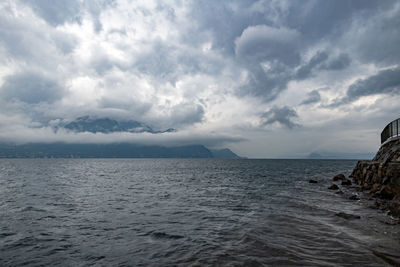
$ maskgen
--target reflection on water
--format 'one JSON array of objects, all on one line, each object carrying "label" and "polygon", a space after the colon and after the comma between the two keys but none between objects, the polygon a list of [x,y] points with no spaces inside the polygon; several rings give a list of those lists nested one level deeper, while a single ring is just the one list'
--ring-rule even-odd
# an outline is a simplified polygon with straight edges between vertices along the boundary
[{"label": "reflection on water", "polygon": [[[365,203],[350,200],[326,190],[331,177],[340,172],[349,173],[355,165],[354,161],[298,160],[129,159],[38,159],[26,160],[0,160],[0,265],[68,265],[81,266],[93,264],[104,265],[183,265],[307,265],[335,266],[343,265],[375,266],[400,263],[399,225],[387,225],[381,222],[386,215],[367,208]],[[334,215],[340,211],[359,214],[362,220],[348,220]],[[309,184],[308,179],[317,179],[319,184]]]}]

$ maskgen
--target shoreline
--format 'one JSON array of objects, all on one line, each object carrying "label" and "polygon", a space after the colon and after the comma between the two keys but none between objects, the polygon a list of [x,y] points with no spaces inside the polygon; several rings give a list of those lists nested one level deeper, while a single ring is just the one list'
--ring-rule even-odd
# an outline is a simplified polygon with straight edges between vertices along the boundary
[{"label": "shoreline", "polygon": [[[349,186],[354,187],[355,191],[364,193],[363,195],[370,200],[374,200],[373,208],[379,209],[387,211],[388,215],[398,218],[400,218],[400,139],[395,139],[382,144],[375,156],[372,160],[368,160],[358,161],[351,174],[346,178],[343,174],[339,174],[332,178],[334,182],[341,182],[341,186]],[[360,200],[359,194],[353,194],[349,199],[356,200]],[[339,190],[339,188],[336,184],[332,184],[328,189],[335,190]]]}]

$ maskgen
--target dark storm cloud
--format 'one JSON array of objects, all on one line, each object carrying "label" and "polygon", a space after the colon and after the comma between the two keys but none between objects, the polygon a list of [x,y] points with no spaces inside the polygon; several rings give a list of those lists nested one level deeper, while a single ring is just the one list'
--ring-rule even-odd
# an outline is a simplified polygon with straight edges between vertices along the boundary
[{"label": "dark storm cloud", "polygon": [[[322,90],[314,90],[305,95],[309,88],[329,86],[322,102],[329,101],[356,77],[367,77],[352,83],[343,98],[336,101],[336,105],[345,105],[344,109],[356,112],[355,117],[361,114],[351,103],[363,96],[385,94],[394,97],[380,98],[374,104],[374,109],[382,111],[386,106],[395,106],[399,92],[400,32],[400,3],[396,1],[354,0],[348,1],[326,0],[322,1],[248,0],[216,1],[207,0],[185,1],[172,1],[43,0],[0,1],[0,85],[0,117],[21,116],[21,125],[30,131],[37,122],[44,124],[50,120],[71,118],[75,116],[94,115],[113,118],[131,118],[161,129],[172,127],[180,131],[188,131],[187,136],[178,136],[174,141],[181,142],[184,138],[202,140],[214,129],[226,127],[229,133],[238,133],[235,124],[247,124],[254,115],[273,107],[261,116],[261,125],[280,125],[295,129],[297,114],[291,105],[313,105],[316,111],[300,106],[302,124],[309,125],[308,119],[320,116]],[[55,140],[71,140],[67,134]],[[12,137],[16,130],[11,127],[7,135]],[[106,136],[107,142],[120,139]],[[230,118],[237,111],[241,118]],[[36,132],[38,137],[45,138],[46,134]],[[274,100],[287,106],[275,106]],[[193,137],[200,128],[204,132]],[[337,126],[337,135],[344,129]],[[279,96],[289,87],[291,91]],[[339,117],[332,109],[332,117]],[[295,98],[304,95],[304,100]],[[248,137],[253,133],[243,133]],[[21,72],[26,69],[35,71]],[[339,118],[338,125],[343,121]]]},{"label": "dark storm cloud", "polygon": [[346,68],[350,65],[351,61],[350,57],[346,54],[345,53],[341,53],[336,57],[329,60],[323,64],[322,65],[320,68],[322,69],[329,70],[341,70]]},{"label": "dark storm cloud", "polygon": [[269,110],[261,115],[261,124],[264,126],[271,124],[278,123],[290,129],[300,125],[293,122],[292,119],[298,117],[298,116],[295,110],[289,107],[285,106],[283,107],[274,107]]},{"label": "dark storm cloud", "polygon": [[367,96],[381,94],[396,95],[400,94],[400,68],[393,68],[380,71],[376,74],[364,79],[360,79],[355,82],[348,87],[346,95],[344,98],[336,100],[330,107],[334,107],[345,104],[355,101],[364,96]]},{"label": "dark storm cloud", "polygon": [[343,31],[347,30],[352,20],[352,18],[356,13],[365,18],[379,10],[387,9],[392,7],[395,1],[358,0],[348,1],[327,0],[325,1],[289,1],[288,9],[282,12],[282,19],[286,22],[289,27],[300,29],[304,37],[305,42],[311,43],[323,37],[327,38],[331,40],[341,35]]},{"label": "dark storm cloud", "polygon": [[272,27],[265,25],[257,25],[246,28],[242,33],[235,41],[235,54],[237,59],[248,71],[248,84],[240,88],[238,93],[242,95],[248,94],[256,96],[261,96],[264,101],[271,101],[275,99],[282,90],[286,89],[287,84],[290,80],[292,75],[292,68],[297,65],[300,60],[300,56],[297,51],[296,44],[300,34],[295,30],[282,27],[278,28]]},{"label": "dark storm cloud", "polygon": [[[357,19],[355,25],[356,29],[363,29],[356,31],[353,37],[358,40],[354,44],[354,53],[359,54],[360,58],[363,62],[370,62],[383,65],[392,64],[398,64],[400,60],[400,5],[397,0],[397,5],[392,5],[389,11],[382,15],[371,16],[367,19],[361,17]],[[386,6],[393,1],[375,1],[384,6]],[[383,8],[381,7],[376,9],[379,10]]]},{"label": "dark storm cloud", "polygon": [[318,51],[310,60],[310,61],[300,67],[297,71],[295,75],[294,79],[299,80],[304,80],[313,76],[313,71],[316,72],[320,70],[330,70],[332,71],[337,70],[341,70],[346,68],[350,65],[351,59],[346,53],[342,53],[335,57],[329,56],[327,52],[323,51]]},{"label": "dark storm cloud", "polygon": [[[195,1],[193,4],[191,14],[196,21],[195,31],[211,33],[212,37],[212,49],[229,57],[233,57],[237,64],[247,70],[248,73],[247,84],[239,88],[235,91],[240,95],[251,95],[259,97],[264,101],[271,101],[275,99],[282,90],[286,89],[287,84],[290,79],[291,73],[290,69],[298,64],[300,60],[300,55],[297,47],[298,43],[296,39],[300,37],[299,33],[296,29],[292,29],[284,26],[275,26],[270,17],[276,16],[276,9],[272,7],[264,12],[257,12],[257,8],[252,6],[258,1],[234,1],[229,3],[221,1]],[[196,34],[194,37],[185,35],[186,41],[195,43],[199,41],[203,38],[201,34]],[[261,65],[268,60],[268,65],[267,69]]]},{"label": "dark storm cloud", "polygon": [[[266,102],[274,100],[285,88],[290,81],[307,79],[320,71],[333,71],[345,69],[350,65],[353,56],[343,52],[336,56],[327,51],[319,52],[307,63],[301,65],[304,55],[308,49],[322,41],[334,43],[343,36],[356,21],[360,20],[365,25],[363,20],[377,13],[390,10],[396,2],[392,1],[342,1],[330,0],[326,1],[278,1],[232,1],[228,3],[220,1],[196,1],[193,5],[192,14],[199,26],[196,30],[212,32],[213,41],[213,49],[221,51],[228,56],[234,54],[239,64],[249,72],[248,84],[241,87],[237,92],[241,95],[252,95],[263,98]],[[394,33],[389,39],[394,40],[390,45],[384,44],[385,38],[379,40],[383,47],[390,47],[389,51],[396,54],[395,59],[399,54],[398,42],[400,25],[396,22],[400,16],[396,18],[386,19],[377,18],[378,22],[387,34]],[[359,54],[372,55],[378,53],[389,55],[385,50],[374,47],[372,53],[363,47],[365,42],[360,42],[360,46],[355,53]],[[374,46],[372,39],[380,33],[366,29],[367,34],[364,38],[371,38],[366,46]],[[270,61],[269,69],[259,67],[266,61]],[[349,46],[358,45],[356,40],[349,40]],[[295,68],[299,68],[296,73],[289,72]],[[274,69],[272,65],[280,67]]]},{"label": "dark storm cloud", "polygon": [[318,52],[317,54],[312,57],[308,63],[301,67],[299,69],[296,74],[296,79],[301,80],[308,78],[311,74],[312,71],[315,67],[328,59],[328,54],[325,52]]},{"label": "dark storm cloud", "polygon": [[319,90],[314,90],[310,92],[309,92],[306,99],[301,102],[301,105],[306,105],[316,103],[320,101],[321,99],[321,97],[318,91]]},{"label": "dark storm cloud", "polygon": [[275,61],[268,65],[268,71],[266,71],[260,64],[256,64],[251,66],[246,66],[249,73],[247,81],[247,84],[243,86],[238,89],[238,95],[250,95],[262,98],[260,99],[266,102],[274,100],[278,96],[282,90],[286,89],[287,84],[292,76],[292,72],[290,68],[283,64],[278,61]]},{"label": "dark storm cloud", "polygon": [[63,87],[59,84],[57,80],[47,77],[42,74],[28,71],[22,72],[5,77],[4,82],[0,89],[0,96],[3,100],[12,101],[19,101],[24,102],[28,104],[35,104],[43,102],[51,103],[59,99],[63,96]]},{"label": "dark storm cloud", "polygon": [[355,100],[363,96],[373,95],[378,94],[400,94],[400,68],[394,68],[392,69],[383,70],[376,74],[365,79],[361,79],[349,86],[347,93],[347,100]]},{"label": "dark storm cloud", "polygon": [[[206,31],[212,33],[213,45],[213,49],[218,50],[227,55],[234,55],[235,49],[235,40],[248,26],[253,25],[262,24],[266,21],[263,14],[250,14],[244,10],[257,1],[249,0],[227,2],[221,1],[197,0],[199,1],[193,1],[191,6],[190,15],[196,22],[193,26],[193,30],[200,33]],[[197,43],[202,36],[189,34],[190,35],[185,35],[185,40],[189,42]]]}]

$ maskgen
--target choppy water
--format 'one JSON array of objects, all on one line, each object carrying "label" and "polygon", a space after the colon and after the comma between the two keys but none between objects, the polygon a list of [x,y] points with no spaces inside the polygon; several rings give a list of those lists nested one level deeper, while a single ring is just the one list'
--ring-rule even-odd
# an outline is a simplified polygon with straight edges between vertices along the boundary
[{"label": "choppy water", "polygon": [[[388,225],[383,222],[388,216],[376,210],[368,209],[363,201],[353,201],[327,190],[331,177],[340,172],[348,174],[355,165],[356,161],[288,160],[126,159],[15,159],[0,161],[0,266],[28,266],[85,266],[89,265],[110,266],[241,265],[260,266],[264,265],[341,266],[382,266],[386,264],[399,262],[400,252],[399,225]],[[334,215],[340,211],[360,215],[362,220],[347,220]],[[310,178],[318,180],[319,184],[308,184]]]}]

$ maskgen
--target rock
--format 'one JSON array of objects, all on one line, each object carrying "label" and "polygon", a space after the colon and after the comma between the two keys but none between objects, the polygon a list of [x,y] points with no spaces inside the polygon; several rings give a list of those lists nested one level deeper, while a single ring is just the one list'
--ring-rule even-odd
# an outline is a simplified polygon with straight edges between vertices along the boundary
[{"label": "rock", "polygon": [[364,183],[363,188],[365,190],[370,190],[372,187],[370,184],[366,183]]},{"label": "rock", "polygon": [[311,179],[310,178],[309,183],[318,183],[318,181],[316,180]]},{"label": "rock", "polygon": [[382,183],[385,185],[386,185],[390,182],[390,178],[387,176],[386,175],[383,179]]},{"label": "rock", "polygon": [[335,184],[333,184],[329,187],[327,188],[330,190],[337,190],[340,188]]},{"label": "rock", "polygon": [[348,198],[351,200],[360,200],[360,199],[357,194],[354,194]]},{"label": "rock", "polygon": [[343,191],[339,190],[340,191],[335,192],[335,194],[344,194]]},{"label": "rock", "polygon": [[394,193],[390,187],[385,185],[386,186],[382,186],[382,187],[375,195],[383,199],[385,199],[390,200],[394,198]]},{"label": "rock", "polygon": [[350,180],[346,178],[344,178],[341,183],[341,185],[351,185],[352,184]]},{"label": "rock", "polygon": [[[358,185],[365,190],[369,190],[369,195],[375,199],[376,203],[374,207],[388,212],[388,214],[396,217],[400,215],[400,139],[396,139],[385,143],[379,149],[375,157],[371,160],[358,161],[350,176],[353,180],[353,183]],[[344,181],[342,178],[342,185]],[[340,180],[339,176],[337,179]]]},{"label": "rock", "polygon": [[336,181],[346,179],[346,178],[343,174],[339,174],[333,177],[333,181]]},{"label": "rock", "polygon": [[373,185],[370,191],[371,194],[378,192],[381,188],[381,185],[377,183],[373,184]]},{"label": "rock", "polygon": [[339,212],[339,213],[334,214],[337,216],[348,220],[359,219],[362,217],[358,215],[348,214],[343,212]]}]

